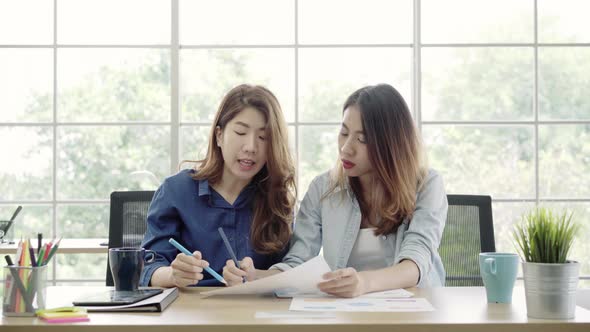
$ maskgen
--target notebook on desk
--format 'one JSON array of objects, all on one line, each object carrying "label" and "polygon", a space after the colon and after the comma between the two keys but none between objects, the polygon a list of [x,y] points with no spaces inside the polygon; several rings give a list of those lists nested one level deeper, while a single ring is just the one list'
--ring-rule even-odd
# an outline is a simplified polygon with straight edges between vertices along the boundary
[{"label": "notebook on desk", "polygon": [[153,288],[151,289],[141,289],[134,291],[117,291],[112,289],[108,289],[81,297],[72,303],[76,306],[116,306],[133,304],[162,293],[162,289]]},{"label": "notebook on desk", "polygon": [[131,304],[113,305],[103,305],[97,306],[83,305],[82,307],[86,308],[88,312],[163,312],[178,296],[179,292],[177,288],[171,288],[165,289],[161,293],[143,300]]}]

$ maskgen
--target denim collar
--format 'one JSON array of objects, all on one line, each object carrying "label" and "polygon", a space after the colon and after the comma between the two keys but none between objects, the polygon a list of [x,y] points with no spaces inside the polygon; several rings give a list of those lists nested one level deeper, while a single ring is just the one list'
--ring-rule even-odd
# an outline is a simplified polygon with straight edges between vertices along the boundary
[{"label": "denim collar", "polygon": [[197,180],[198,182],[198,195],[201,196],[209,195],[211,194],[208,180],[207,179],[203,179],[201,180]]},{"label": "denim collar", "polygon": [[206,178],[201,180],[196,180],[198,183],[198,196],[204,199],[208,200],[208,205],[213,206],[228,208],[241,208],[249,206],[249,205],[252,200],[256,188],[256,184],[251,182],[245,187],[242,190],[232,205],[226,202],[221,195],[213,190],[209,185],[209,182]]}]

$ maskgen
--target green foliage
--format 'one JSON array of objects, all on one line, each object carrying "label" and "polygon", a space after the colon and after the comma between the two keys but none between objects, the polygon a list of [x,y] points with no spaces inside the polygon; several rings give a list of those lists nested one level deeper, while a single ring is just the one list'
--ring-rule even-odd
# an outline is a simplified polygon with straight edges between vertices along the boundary
[{"label": "green foliage", "polygon": [[517,248],[526,262],[543,263],[566,263],[568,253],[572,245],[575,236],[580,226],[572,222],[573,213],[564,212],[563,214],[558,214],[547,208],[536,208],[523,216],[520,224],[516,224],[513,235]]},{"label": "green foliage", "polygon": [[[139,189],[131,173],[146,169],[161,179],[170,173],[169,126],[57,126],[57,177],[52,176],[53,127],[47,126],[27,127],[27,135],[35,137],[37,144],[23,153],[30,166],[17,173],[0,173],[0,196],[2,200],[107,199],[113,189]],[[426,66],[429,58],[437,59],[442,51],[423,48],[423,104],[427,105],[427,95],[433,95],[432,110],[423,105],[423,120],[474,121],[533,120],[533,48],[505,47],[449,48],[451,62],[443,66],[434,61],[436,78]],[[485,193],[507,198],[530,197],[534,192],[535,134],[531,125],[473,126],[424,125],[423,130],[432,167],[442,174],[449,193]],[[74,86],[61,85],[56,102],[59,122],[80,121],[169,121],[170,89],[170,52],[164,51],[146,52],[146,59],[138,57],[136,65],[121,67],[103,67],[83,78]],[[264,72],[253,71],[248,64],[260,57],[270,56],[268,48],[256,53],[237,49],[181,50],[181,121],[210,122],[224,92],[238,83],[249,82],[270,85],[272,76],[266,77]],[[298,86],[299,136],[299,194],[302,199],[312,178],[331,167],[337,158],[337,126],[305,126],[308,121],[340,121],[342,104],[350,93],[360,87],[352,77],[341,80],[326,77]],[[589,195],[588,186],[579,185],[590,169],[590,124],[557,125],[541,124],[538,132],[539,188],[541,197],[584,197]],[[588,51],[582,48],[565,48],[539,47],[539,116],[541,120],[588,119],[590,65]],[[12,231],[14,237],[33,236],[40,230],[47,236],[84,237],[107,237],[108,206],[104,204],[65,205],[57,203],[57,234],[53,234],[51,204],[27,206]],[[103,255],[74,256],[59,255],[58,277],[76,278],[103,277],[106,266]],[[182,125],[182,158],[194,159],[203,155],[209,128]],[[509,203],[494,211],[496,244],[508,242],[512,216],[529,207],[528,203]],[[21,122],[51,120],[50,111],[53,107],[53,95],[34,92]],[[590,257],[588,241],[579,243],[577,258]],[[16,206],[0,207],[1,216],[9,216]],[[465,248],[453,247],[449,252],[463,254]],[[52,182],[56,181],[58,197],[53,197]],[[289,99],[278,96],[285,109]],[[505,36],[507,32],[495,30],[489,33]],[[511,26],[510,33],[519,32]],[[518,16],[515,26],[523,19]]]}]

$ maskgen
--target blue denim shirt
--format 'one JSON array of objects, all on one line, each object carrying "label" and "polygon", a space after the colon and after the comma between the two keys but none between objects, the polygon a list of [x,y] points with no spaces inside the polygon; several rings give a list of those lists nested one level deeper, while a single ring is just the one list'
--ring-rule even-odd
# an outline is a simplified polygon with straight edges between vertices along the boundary
[{"label": "blue denim shirt", "polygon": [[[168,242],[169,238],[174,238],[191,252],[200,251],[204,260],[208,261],[212,269],[221,274],[227,260],[231,259],[217,230],[221,226],[226,234],[234,252],[239,260],[246,256],[252,257],[256,267],[260,269],[266,269],[275,263],[280,262],[285,253],[270,255],[264,255],[256,253],[251,246],[250,235],[250,229],[252,221],[252,201],[255,191],[255,186],[251,184],[244,189],[232,205],[210,187],[207,180],[194,180],[191,176],[195,170],[182,170],[178,174],[168,177],[155,193],[149,208],[147,218],[147,230],[141,247],[152,250],[157,253],[155,262],[145,265],[140,278],[140,285],[149,286],[152,275],[157,268],[169,265],[175,258],[179,251]],[[199,282],[197,286],[219,286],[223,285],[204,270],[204,279]]]},{"label": "blue denim shirt", "polygon": [[[330,173],[324,173],[313,180],[302,202],[297,216],[289,251],[282,262],[271,267],[275,269],[286,270],[303,263],[318,255],[323,245],[323,255],[330,268],[334,270],[347,267],[348,261],[358,235],[361,223],[361,211],[349,187],[344,194],[338,189],[322,200],[330,185]],[[406,259],[414,261],[420,271],[419,287],[444,286],[445,272],[438,250],[446,219],[448,204],[442,178],[434,170],[430,170],[416,198],[416,206],[411,220],[405,219],[395,233],[382,236],[387,250],[384,254],[389,267]]]}]

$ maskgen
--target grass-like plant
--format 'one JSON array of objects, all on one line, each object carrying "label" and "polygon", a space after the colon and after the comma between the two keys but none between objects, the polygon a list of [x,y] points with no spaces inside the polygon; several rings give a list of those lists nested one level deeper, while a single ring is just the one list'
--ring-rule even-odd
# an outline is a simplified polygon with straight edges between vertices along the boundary
[{"label": "grass-like plant", "polygon": [[523,215],[521,222],[514,227],[513,236],[515,245],[520,252],[522,257],[526,262],[543,263],[566,263],[568,253],[571,248],[574,238],[579,229],[579,225],[571,221],[573,213],[564,212],[561,214],[555,213],[551,210],[546,208],[537,208]]}]

